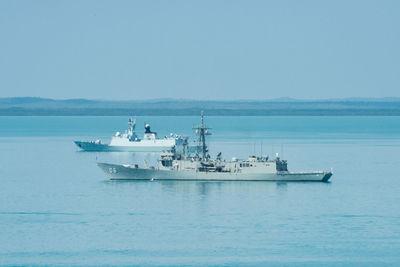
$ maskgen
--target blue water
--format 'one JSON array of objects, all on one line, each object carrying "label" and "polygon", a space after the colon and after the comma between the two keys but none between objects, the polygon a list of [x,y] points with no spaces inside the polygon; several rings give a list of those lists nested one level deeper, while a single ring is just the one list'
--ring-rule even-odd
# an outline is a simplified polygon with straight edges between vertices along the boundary
[{"label": "blue water", "polygon": [[[206,121],[214,133],[210,138],[211,155],[222,151],[225,158],[265,154],[274,155],[277,151],[288,161],[290,170],[333,169],[334,174],[330,183],[235,182],[124,182],[108,181],[96,165],[96,161],[143,164],[144,158],[154,164],[158,154],[110,153],[79,152],[71,141],[100,138],[105,141],[117,130],[126,129],[127,117],[0,117],[0,265],[123,266],[288,266],[399,266],[400,260],[400,117],[207,117]],[[161,135],[177,132],[193,137],[191,127],[199,123],[199,117],[137,117],[138,132],[146,121]]]}]

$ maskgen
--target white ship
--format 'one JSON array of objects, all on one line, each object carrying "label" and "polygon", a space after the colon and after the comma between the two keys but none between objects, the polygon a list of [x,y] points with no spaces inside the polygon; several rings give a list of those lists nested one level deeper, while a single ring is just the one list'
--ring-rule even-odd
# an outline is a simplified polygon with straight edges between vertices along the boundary
[{"label": "white ship", "polygon": [[128,124],[128,130],[124,133],[116,132],[114,136],[112,136],[110,143],[106,144],[102,143],[100,140],[92,141],[73,141],[77,146],[83,150],[88,151],[119,151],[142,152],[159,152],[171,149],[171,148],[181,146],[184,140],[186,140],[182,136],[170,133],[170,136],[162,138],[158,138],[156,132],[152,132],[149,124],[145,124],[145,130],[143,138],[141,140],[136,134],[135,129],[136,125],[136,121],[134,118],[130,118]]},{"label": "white ship", "polygon": [[[260,157],[251,156],[246,160],[239,160],[234,158],[230,161],[222,160],[220,152],[215,160],[210,158],[206,144],[205,137],[210,134],[208,127],[204,125],[203,114],[201,125],[194,128],[198,137],[198,149],[196,155],[190,155],[187,151],[187,149],[183,149],[183,153],[178,153],[174,148],[170,151],[163,153],[158,161],[158,166],[154,167],[148,166],[140,167],[136,164],[126,164],[122,165],[118,164],[98,163],[98,166],[107,174],[110,179],[117,180],[178,180],[215,181],[318,181],[327,182],[332,175],[332,171],[316,171],[294,172],[288,171],[287,166],[287,161],[280,159],[278,153],[274,159],[270,160],[268,156]],[[184,146],[188,144],[185,141]]]}]

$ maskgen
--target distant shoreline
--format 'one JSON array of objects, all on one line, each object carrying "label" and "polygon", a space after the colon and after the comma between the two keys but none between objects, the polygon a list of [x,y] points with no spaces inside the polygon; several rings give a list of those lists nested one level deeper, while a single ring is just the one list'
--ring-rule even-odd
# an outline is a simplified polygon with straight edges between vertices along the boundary
[{"label": "distant shoreline", "polygon": [[198,116],[202,110],[208,116],[400,116],[400,110],[343,110],[339,109],[335,110],[210,110],[206,109],[190,110],[157,110],[159,109],[145,110],[140,109],[134,110],[111,110],[91,109],[85,110],[73,109],[69,110],[61,109],[48,110],[36,109],[30,110],[32,109],[0,109],[0,116],[130,116],[134,115],[139,116]]},{"label": "distant shoreline", "polygon": [[207,116],[400,116],[400,99],[396,98],[368,99],[315,100],[283,100],[253,101],[223,101],[201,100],[157,100],[135,101],[110,101],[79,99],[59,100],[29,97],[21,98],[0,98],[0,116],[130,116],[134,115],[141,116],[197,116],[203,110]]}]

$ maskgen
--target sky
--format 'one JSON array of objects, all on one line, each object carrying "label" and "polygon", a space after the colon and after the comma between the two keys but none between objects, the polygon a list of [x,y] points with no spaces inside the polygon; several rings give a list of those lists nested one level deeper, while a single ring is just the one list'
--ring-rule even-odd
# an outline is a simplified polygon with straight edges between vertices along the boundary
[{"label": "sky", "polygon": [[186,0],[140,1],[40,1],[0,0],[0,97],[36,96],[60,99],[75,98],[118,100],[135,100],[167,98],[228,100],[249,99],[263,100],[284,97],[307,99],[362,97],[400,97],[400,1],[381,0],[377,1],[304,0],[248,1],[199,1]]}]

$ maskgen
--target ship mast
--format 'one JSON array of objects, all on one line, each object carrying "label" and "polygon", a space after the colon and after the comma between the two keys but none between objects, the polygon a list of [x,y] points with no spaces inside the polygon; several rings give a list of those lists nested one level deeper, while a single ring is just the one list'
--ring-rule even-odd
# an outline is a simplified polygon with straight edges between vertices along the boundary
[{"label": "ship mast", "polygon": [[133,118],[129,118],[128,125],[128,137],[129,139],[134,136],[136,123],[136,118],[132,117]]},{"label": "ship mast", "polygon": [[200,154],[201,152],[202,156],[201,160],[206,160],[208,151],[205,138],[206,135],[211,135],[211,133],[207,130],[211,129],[204,124],[204,114],[202,110],[201,115],[201,125],[192,128],[196,130],[196,134],[198,135],[198,140],[197,153]]}]

